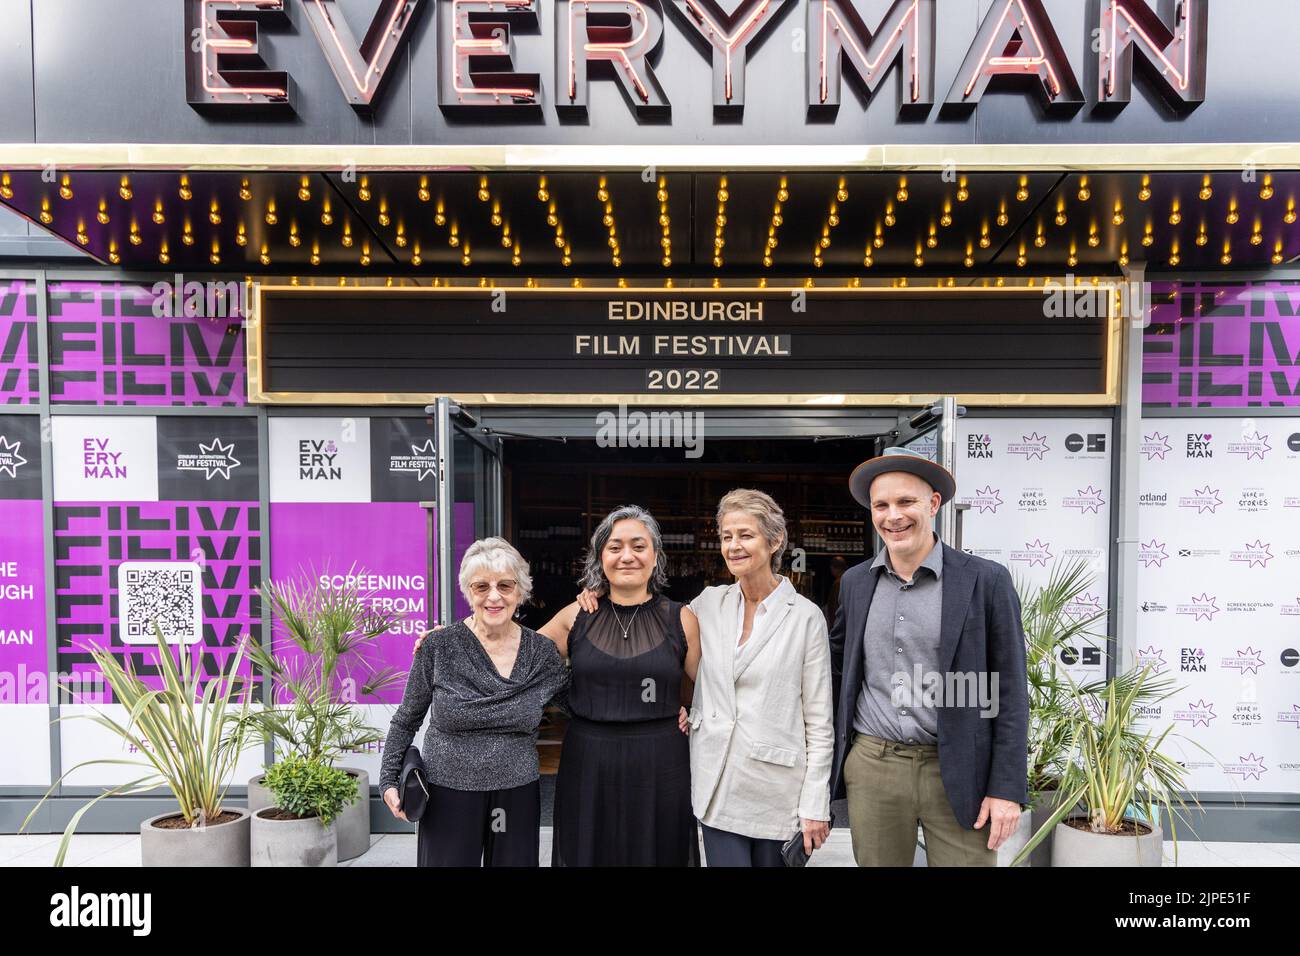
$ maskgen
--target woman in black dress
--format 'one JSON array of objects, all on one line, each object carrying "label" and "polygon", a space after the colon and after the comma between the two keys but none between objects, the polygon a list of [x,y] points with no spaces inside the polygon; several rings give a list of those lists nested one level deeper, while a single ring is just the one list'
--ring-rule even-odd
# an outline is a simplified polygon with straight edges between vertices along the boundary
[{"label": "woman in black dress", "polygon": [[698,866],[697,830],[691,804],[689,741],[678,728],[684,675],[693,681],[700,656],[697,620],[681,604],[669,600],[660,592],[667,581],[659,525],[645,509],[626,505],[609,514],[593,534],[582,587],[604,593],[594,614],[583,612],[575,600],[539,631],[551,639],[571,666],[570,721],[564,739],[556,784],[552,866],[638,865],[643,866]]}]

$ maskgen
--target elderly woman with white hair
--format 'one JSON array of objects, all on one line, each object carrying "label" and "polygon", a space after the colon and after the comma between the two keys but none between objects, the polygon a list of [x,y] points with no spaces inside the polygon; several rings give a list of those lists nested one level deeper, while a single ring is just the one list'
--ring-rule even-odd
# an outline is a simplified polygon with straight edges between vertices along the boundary
[{"label": "elderly woman with white hair", "polygon": [[419,866],[539,866],[540,789],[536,738],[545,705],[567,685],[568,671],[552,640],[514,621],[515,612],[531,593],[529,566],[516,549],[501,537],[476,540],[465,553],[458,581],[473,614],[422,641],[413,661],[402,702],[393,716],[383,752],[379,789],[393,816],[404,819],[397,785],[404,754],[427,714],[431,715],[421,750],[430,785],[429,802],[419,824],[417,861]]}]

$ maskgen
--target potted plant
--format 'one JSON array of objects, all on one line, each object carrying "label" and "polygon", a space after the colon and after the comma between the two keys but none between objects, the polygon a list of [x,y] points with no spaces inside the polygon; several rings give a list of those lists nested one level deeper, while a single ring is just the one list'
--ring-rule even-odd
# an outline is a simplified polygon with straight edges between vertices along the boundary
[{"label": "potted plant", "polygon": [[292,754],[266,768],[265,784],[273,796],[274,805],[257,810],[253,815],[251,831],[251,865],[258,866],[328,867],[337,865],[339,832],[338,821],[345,808],[356,803],[359,795],[357,779],[344,770],[332,767],[322,760]]},{"label": "potted plant", "polygon": [[1140,711],[1170,697],[1176,690],[1172,678],[1155,676],[1149,666],[1085,688],[1076,688],[1078,707],[1069,722],[1069,758],[1065,764],[1055,808],[1043,830],[1034,834],[1021,856],[1032,849],[1051,830],[1053,837],[1052,866],[1161,866],[1164,835],[1160,823],[1162,810],[1170,822],[1170,838],[1177,847],[1176,811],[1183,811],[1186,769],[1160,749],[1172,732],[1172,724],[1159,733],[1138,728]]},{"label": "potted plant", "polygon": [[[366,573],[353,567],[343,576],[343,587],[326,587],[323,576],[308,572],[291,581],[265,583],[261,592],[276,619],[270,647],[250,646],[250,658],[274,679],[269,706],[248,715],[249,734],[255,739],[273,744],[277,759],[295,755],[333,767],[342,756],[384,739],[384,731],[368,726],[352,706],[361,695],[375,695],[403,677],[394,667],[374,667],[367,652],[375,640],[401,622],[403,615],[374,605],[372,593],[362,591],[356,584]],[[345,861],[365,853],[370,843],[369,778],[365,769],[342,767],[356,782],[363,799],[348,806],[339,822],[338,858]],[[271,794],[262,774],[248,781],[248,808],[254,813],[272,803]]]},{"label": "potted plant", "polygon": [[[1069,750],[1071,721],[1078,707],[1073,685],[1061,664],[1062,650],[1082,645],[1095,646],[1093,626],[1105,618],[1105,611],[1081,612],[1080,598],[1086,594],[1094,581],[1085,561],[1055,562],[1045,585],[1033,587],[1018,579],[1015,586],[1022,597],[1022,625],[1025,633],[1029,707],[1028,758],[1027,762],[1030,805],[1022,814],[1021,824],[1013,838],[1000,851],[1000,863],[1009,866],[1034,834],[1042,830],[1055,809],[1060,780]],[[1051,826],[1024,865],[1043,867],[1051,866]]]},{"label": "potted plant", "polygon": [[20,833],[63,780],[82,767],[100,764],[137,767],[148,772],[140,778],[108,788],[79,809],[70,819],[56,853],[55,866],[63,865],[72,836],[84,814],[105,797],[143,794],[165,785],[179,805],[140,823],[143,866],[249,866],[250,826],[249,811],[224,805],[236,763],[245,745],[250,683],[239,674],[249,641],[245,635],[226,675],[211,678],[202,687],[188,647],[180,647],[179,665],[155,620],[154,624],[161,689],[150,688],[137,675],[130,657],[125,667],[108,651],[95,645],[87,649],[111,688],[115,700],[128,711],[124,722],[100,712],[72,715],[72,719],[89,719],[109,730],[137,751],[140,757],[99,758],[79,763],[60,776],[24,820]]}]

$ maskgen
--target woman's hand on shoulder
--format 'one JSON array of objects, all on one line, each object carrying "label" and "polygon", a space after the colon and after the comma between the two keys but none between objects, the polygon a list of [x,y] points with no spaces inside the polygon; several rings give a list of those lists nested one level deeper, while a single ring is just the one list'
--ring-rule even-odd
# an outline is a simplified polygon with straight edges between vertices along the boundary
[{"label": "woman's hand on shoulder", "polygon": [[568,653],[568,637],[580,608],[576,600],[560,610],[543,627],[539,628],[538,632],[552,641],[562,657],[567,659]]},{"label": "woman's hand on shoulder", "polygon": [[421,631],[418,635],[413,645],[413,649],[412,653],[414,657],[419,650],[426,638],[436,632],[444,628],[447,625],[437,624],[426,631]]},{"label": "woman's hand on shoulder", "polygon": [[594,613],[597,609],[599,605],[600,592],[589,590],[583,590],[577,596],[575,602],[580,609],[588,613]]}]

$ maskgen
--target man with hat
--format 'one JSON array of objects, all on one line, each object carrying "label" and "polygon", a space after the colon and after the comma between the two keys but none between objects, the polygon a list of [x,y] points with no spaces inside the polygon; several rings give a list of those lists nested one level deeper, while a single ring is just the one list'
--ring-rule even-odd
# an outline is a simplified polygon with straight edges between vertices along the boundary
[{"label": "man with hat", "polygon": [[854,855],[860,866],[911,866],[914,856],[918,822],[923,829],[929,866],[994,866],[998,848],[1016,831],[1027,792],[1028,701],[1024,638],[1019,601],[1009,572],[1001,565],[942,544],[931,527],[940,506],[952,498],[957,487],[950,471],[905,448],[892,448],[856,467],[849,481],[851,493],[867,510],[884,546],[876,558],[845,571],[840,583],[840,604],[829,637],[838,698],[832,798],[847,796]]}]

